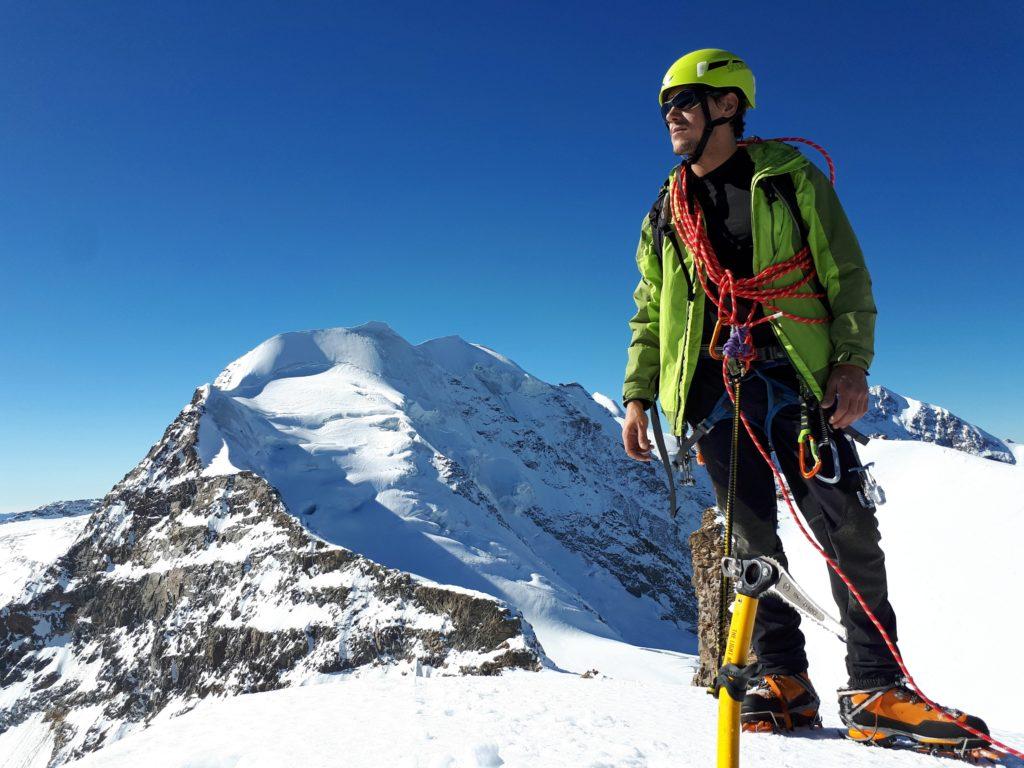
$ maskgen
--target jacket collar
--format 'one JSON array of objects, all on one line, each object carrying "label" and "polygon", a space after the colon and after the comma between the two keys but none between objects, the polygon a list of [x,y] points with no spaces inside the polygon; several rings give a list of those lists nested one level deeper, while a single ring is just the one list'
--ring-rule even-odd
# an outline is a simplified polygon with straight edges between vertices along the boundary
[{"label": "jacket collar", "polygon": [[[754,164],[754,179],[765,176],[777,175],[791,172],[806,165],[810,162],[801,152],[792,146],[778,141],[764,141],[744,145]],[[680,167],[678,164],[671,171],[665,183],[666,188],[671,183]]]},{"label": "jacket collar", "polygon": [[754,177],[789,173],[805,165],[810,161],[798,150],[787,144],[776,141],[765,141],[746,145],[746,149],[754,164]]}]

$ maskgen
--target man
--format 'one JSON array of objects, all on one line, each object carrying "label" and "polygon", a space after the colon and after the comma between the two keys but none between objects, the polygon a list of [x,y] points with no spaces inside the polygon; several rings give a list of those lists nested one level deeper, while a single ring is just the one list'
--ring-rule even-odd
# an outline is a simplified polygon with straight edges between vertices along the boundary
[{"label": "man", "polygon": [[[636,460],[650,461],[646,409],[660,404],[676,436],[711,426],[697,444],[722,509],[726,509],[732,476],[733,555],[743,558],[770,556],[787,565],[776,530],[777,501],[773,474],[743,427],[733,457],[732,400],[725,387],[728,380],[759,443],[774,453],[806,521],[826,552],[838,562],[893,640],[897,637],[895,615],[888,601],[884,561],[873,503],[863,489],[856,448],[840,431],[865,414],[868,404],[866,373],[872,361],[875,311],[870,279],[857,240],[827,177],[794,148],[780,142],[754,142],[738,147],[746,111],[755,105],[754,77],[744,61],[727,51],[705,48],[683,56],[666,72],[659,98],[674,153],[686,158],[671,174],[653,211],[643,222],[637,258],[640,273],[623,394],[627,412],[622,433],[626,453]],[[959,748],[981,746],[982,742],[945,720],[906,687],[898,665],[876,629],[840,579],[830,572],[832,590],[847,632],[849,689],[839,691],[841,716],[853,739],[888,743],[893,736]],[[745,730],[784,730],[817,724],[819,699],[809,679],[799,614],[777,598],[761,600],[752,642],[764,674],[743,701],[741,717]],[[784,289],[762,302],[736,288],[768,268],[782,264],[764,286]],[[815,472],[809,435],[823,447]],[[959,720],[987,732],[982,720],[960,713]],[[723,375],[722,354],[734,358]]]}]

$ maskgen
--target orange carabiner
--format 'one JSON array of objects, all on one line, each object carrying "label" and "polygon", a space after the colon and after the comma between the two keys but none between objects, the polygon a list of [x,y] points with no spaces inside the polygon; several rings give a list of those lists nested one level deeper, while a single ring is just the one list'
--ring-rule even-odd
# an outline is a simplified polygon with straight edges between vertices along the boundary
[{"label": "orange carabiner", "polygon": [[[822,466],[822,460],[817,448],[816,439],[806,430],[801,432],[798,438],[798,449],[799,465],[801,474],[804,479],[812,479],[818,474]],[[806,465],[805,446],[810,444],[810,452],[815,462],[811,469],[807,470]]]},{"label": "orange carabiner", "polygon": [[719,336],[722,328],[722,320],[719,318],[716,323],[709,345],[708,351],[711,358],[720,361],[723,359],[723,355],[719,354],[717,350]]}]

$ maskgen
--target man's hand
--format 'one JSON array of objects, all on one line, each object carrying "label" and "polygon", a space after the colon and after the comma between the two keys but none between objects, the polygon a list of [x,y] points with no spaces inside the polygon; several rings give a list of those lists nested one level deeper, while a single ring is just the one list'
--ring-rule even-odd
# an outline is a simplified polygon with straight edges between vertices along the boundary
[{"label": "man's hand", "polygon": [[623,444],[627,454],[633,459],[641,461],[650,461],[651,446],[647,436],[648,426],[648,419],[642,401],[632,400],[627,404],[626,415],[623,426]]},{"label": "man's hand", "polygon": [[866,414],[868,406],[868,389],[865,370],[853,364],[837,364],[832,369],[821,405],[824,408],[830,408],[835,402],[838,394],[838,404],[835,411],[829,420],[832,427],[839,429],[847,427]]}]

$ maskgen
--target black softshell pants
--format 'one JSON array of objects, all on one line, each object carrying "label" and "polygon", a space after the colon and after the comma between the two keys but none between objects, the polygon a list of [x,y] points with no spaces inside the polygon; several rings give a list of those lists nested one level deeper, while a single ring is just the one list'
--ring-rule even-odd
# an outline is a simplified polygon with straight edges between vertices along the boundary
[{"label": "black softshell pants", "polygon": [[[798,404],[781,409],[771,424],[771,445],[795,500],[819,543],[849,577],[892,638],[896,639],[896,618],[888,600],[885,566],[874,508],[865,508],[855,494],[861,487],[860,475],[847,468],[861,465],[854,446],[842,435],[835,439],[842,471],[840,482],[832,486],[816,479],[804,480],[799,470],[797,448],[800,412]],[[738,478],[733,515],[733,555],[745,559],[767,554],[789,568],[777,531],[778,502],[773,474],[740,424]],[[851,687],[864,688],[889,684],[902,674],[876,628],[842,582],[829,568],[832,592],[848,635],[847,664]],[[776,597],[767,595],[759,604],[753,636],[753,647],[766,673],[798,673],[808,670],[799,613]],[[732,434],[731,414],[700,440],[698,444],[717,496],[719,508],[724,510],[729,475]],[[720,362],[701,358],[687,398],[686,420],[692,427],[709,415],[725,390]],[[766,381],[750,372],[741,381],[740,405],[763,447],[772,450],[763,432],[768,404]],[[788,363],[754,364],[765,377],[798,392],[797,373]],[[822,475],[835,476],[831,451],[823,451]],[[820,424],[818,413],[811,411],[811,424],[817,436]]]}]

